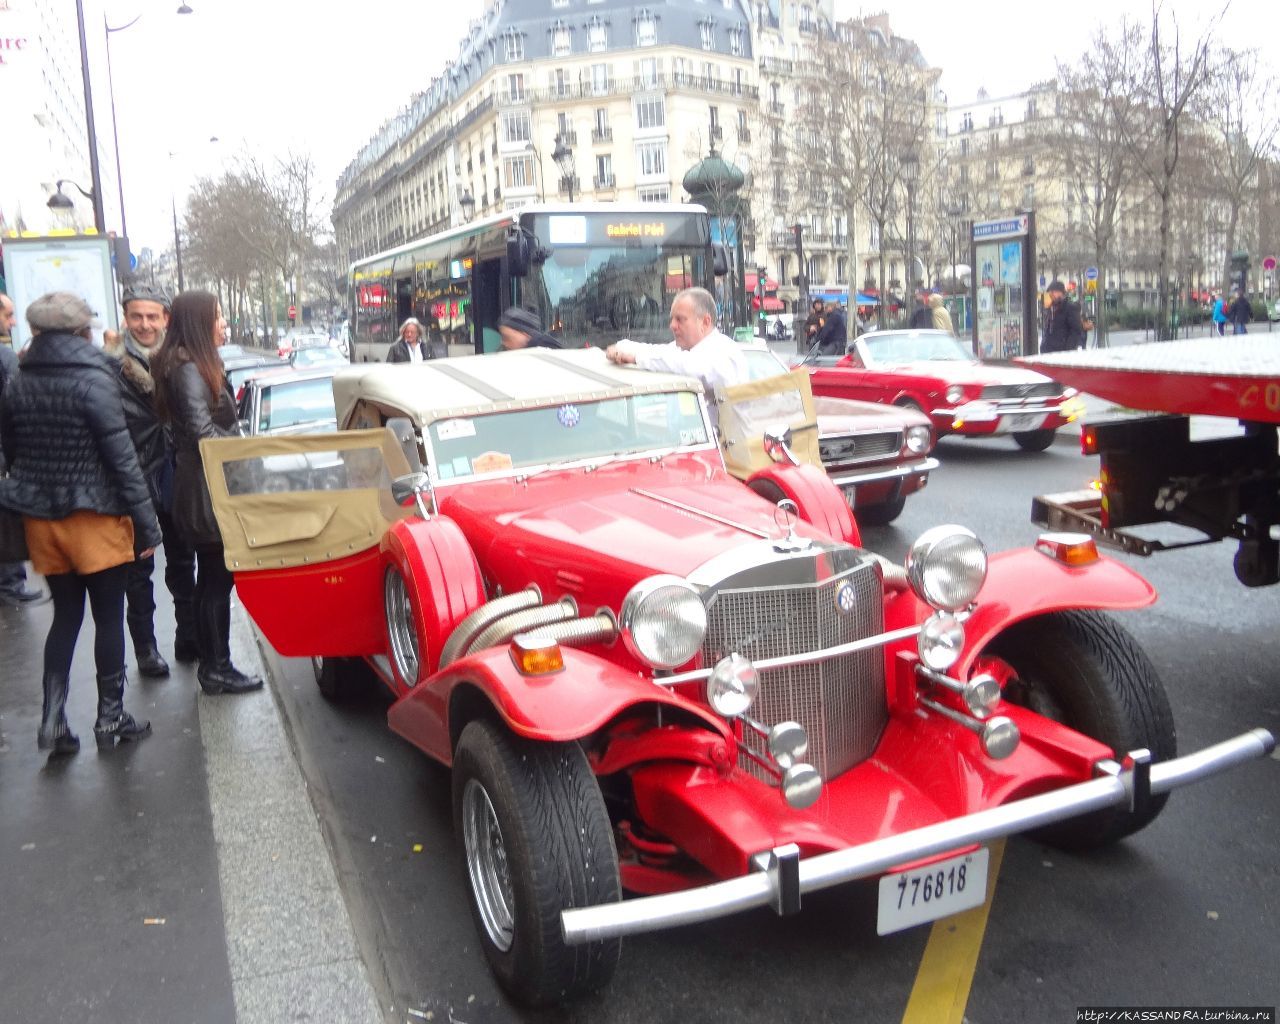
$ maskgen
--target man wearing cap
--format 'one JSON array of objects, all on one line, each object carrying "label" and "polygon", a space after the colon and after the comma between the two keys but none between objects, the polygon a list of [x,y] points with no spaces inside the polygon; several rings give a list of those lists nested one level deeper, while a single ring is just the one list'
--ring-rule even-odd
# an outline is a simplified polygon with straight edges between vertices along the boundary
[{"label": "man wearing cap", "polygon": [[[2,402],[5,389],[17,373],[19,365],[18,358],[12,347],[12,333],[16,320],[14,303],[6,294],[0,291],[0,402]],[[20,605],[36,601],[43,596],[41,592],[29,589],[26,585],[27,580],[25,564],[21,562],[9,563],[0,562],[0,604]],[[0,451],[0,477],[5,473],[4,457]]]},{"label": "man wearing cap", "polygon": [[[127,286],[122,299],[125,327],[119,335],[108,331],[104,351],[119,361],[121,392],[127,425],[155,506],[163,537],[166,585],[173,598],[176,623],[174,655],[179,662],[195,661],[194,576],[194,553],[175,528],[169,512],[172,486],[171,443],[155,409],[155,385],[150,372],[150,360],[162,345],[169,315],[170,299],[164,290],[141,283]],[[131,562],[127,584],[127,622],[140,675],[160,679],[169,675],[169,667],[158,648],[154,630],[154,556]]]},{"label": "man wearing cap", "polygon": [[562,347],[558,340],[543,331],[540,320],[534,312],[520,307],[512,307],[507,309],[499,319],[498,328],[503,349],[509,351],[530,347],[535,347],[559,349]]},{"label": "man wearing cap", "polygon": [[681,374],[701,380],[709,400],[713,426],[719,425],[716,407],[710,400],[717,389],[745,382],[750,379],[746,357],[738,344],[715,328],[716,300],[705,288],[688,288],[678,292],[671,306],[670,326],[675,339],[666,345],[654,345],[625,340],[609,347],[605,353],[612,362],[635,365],[642,369]]},{"label": "man wearing cap", "polygon": [[1040,349],[1041,353],[1076,350],[1084,347],[1086,336],[1078,306],[1066,299],[1066,289],[1062,281],[1054,279],[1048,286],[1047,293],[1051,300],[1046,312],[1043,335]]}]

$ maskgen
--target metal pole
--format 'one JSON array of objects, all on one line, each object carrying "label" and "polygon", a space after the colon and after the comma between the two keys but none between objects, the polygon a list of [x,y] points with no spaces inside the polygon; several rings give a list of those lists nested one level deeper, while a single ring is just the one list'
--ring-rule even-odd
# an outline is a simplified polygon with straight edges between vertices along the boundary
[{"label": "metal pole", "polygon": [[184,290],[184,282],[182,265],[180,236],[176,211],[176,198],[171,191],[171,204],[173,223],[177,285],[180,292]]},{"label": "metal pole", "polygon": [[76,0],[76,8],[83,86],[85,96],[86,116],[93,211],[96,231],[100,234],[105,234],[105,221],[91,86],[83,6],[83,0]]},{"label": "metal pole", "polygon": [[117,31],[122,31],[135,23],[141,16],[136,17],[126,24],[114,29],[109,26],[104,13],[103,20],[106,58],[109,81],[109,95],[112,119],[113,139],[119,196],[121,224],[121,235],[127,237],[127,229],[120,153],[118,139],[118,127],[116,110],[114,102],[114,86],[111,56],[110,33]]}]

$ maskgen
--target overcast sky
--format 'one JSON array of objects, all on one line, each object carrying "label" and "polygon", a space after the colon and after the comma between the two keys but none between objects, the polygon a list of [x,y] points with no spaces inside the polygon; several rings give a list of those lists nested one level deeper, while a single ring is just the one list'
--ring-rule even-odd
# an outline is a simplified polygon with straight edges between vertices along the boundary
[{"label": "overcast sky", "polygon": [[[193,14],[176,16],[174,0],[103,0],[109,25],[121,26],[141,12],[138,23],[111,36],[127,218],[134,250],[171,244],[170,196],[176,193],[179,204],[197,175],[217,172],[238,153],[250,151],[266,159],[290,149],[311,152],[319,169],[326,201],[332,198],[334,180],[381,122],[398,110],[454,56],[468,21],[480,15],[483,0],[370,0],[342,6],[282,0],[192,0]],[[916,0],[893,15],[894,31],[917,40],[928,62],[943,69],[942,85],[952,103],[972,100],[981,86],[993,96],[1017,92],[1054,74],[1055,59],[1069,60],[1084,49],[1103,18],[1112,24],[1122,15],[1149,17],[1148,0],[1091,0],[1036,4],[1007,0],[971,4],[949,0]],[[1280,47],[1280,7],[1275,0],[1234,0],[1215,35],[1228,45]],[[1200,0],[1164,0],[1185,31],[1198,32],[1218,5]],[[102,135],[111,132],[105,73],[94,84]],[[849,0],[837,0],[838,18],[873,8]],[[98,22],[89,7],[90,32]]]}]

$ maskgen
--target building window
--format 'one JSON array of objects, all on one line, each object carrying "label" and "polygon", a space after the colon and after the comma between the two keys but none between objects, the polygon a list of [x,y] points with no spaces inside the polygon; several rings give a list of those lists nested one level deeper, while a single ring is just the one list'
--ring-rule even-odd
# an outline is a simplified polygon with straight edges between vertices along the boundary
[{"label": "building window", "polygon": [[596,108],[594,112],[594,131],[602,135],[608,132],[610,127],[607,108]]},{"label": "building window", "polygon": [[637,187],[637,197],[640,202],[665,203],[670,201],[670,187],[666,185],[659,186]]},{"label": "building window", "polygon": [[523,143],[531,140],[531,118],[528,110],[503,110],[500,116],[501,138],[504,143]]},{"label": "building window", "polygon": [[658,79],[658,61],[653,58],[647,58],[636,62],[637,80],[637,87],[642,88],[656,88]]},{"label": "building window", "polygon": [[704,50],[712,50],[714,47],[714,23],[708,20],[704,20],[699,23],[701,45]]},{"label": "building window", "polygon": [[601,154],[596,156],[596,168],[595,183],[597,187],[609,187],[614,185],[614,176],[612,168],[611,154]]},{"label": "building window", "polygon": [[609,65],[605,64],[594,64],[591,68],[591,82],[593,95],[603,95],[608,93],[610,77],[609,72]]},{"label": "building window", "polygon": [[507,95],[509,100],[513,102],[523,102],[525,99],[525,77],[523,73],[516,73],[507,76]]},{"label": "building window", "polygon": [[534,159],[531,154],[522,154],[517,156],[505,157],[503,163],[503,172],[504,188],[509,189],[516,189],[534,187],[535,183],[535,170]]},{"label": "building window", "polygon": [[552,55],[558,57],[568,56],[571,52],[572,46],[572,36],[571,31],[567,26],[559,25],[552,29]]},{"label": "building window", "polygon": [[636,46],[651,46],[656,44],[656,19],[653,14],[647,11],[642,11],[636,20]]},{"label": "building window", "polygon": [[552,72],[551,79],[551,84],[553,95],[559,98],[570,97],[572,89],[572,84],[564,68],[557,68]]},{"label": "building window", "polygon": [[519,61],[524,59],[524,40],[522,35],[518,33],[511,33],[504,37],[506,57],[507,61]]},{"label": "building window", "polygon": [[637,168],[639,177],[647,177],[662,176],[666,174],[667,141],[660,141],[637,143],[636,148]]},{"label": "building window", "polygon": [[635,114],[637,130],[645,130],[665,127],[665,108],[663,95],[638,97],[634,101]]},{"label": "building window", "polygon": [[608,26],[597,17],[589,24],[588,33],[588,47],[591,52],[599,52],[608,49]]},{"label": "building window", "polygon": [[742,56],[744,51],[743,40],[743,30],[740,28],[734,28],[729,30],[729,44],[731,54],[735,56]]}]

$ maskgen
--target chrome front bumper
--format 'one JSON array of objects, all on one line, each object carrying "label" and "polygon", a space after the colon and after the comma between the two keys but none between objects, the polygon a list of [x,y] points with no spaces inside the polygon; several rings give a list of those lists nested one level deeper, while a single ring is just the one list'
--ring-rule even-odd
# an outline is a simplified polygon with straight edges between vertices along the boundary
[{"label": "chrome front bumper", "polygon": [[562,911],[562,930],[566,943],[577,944],[710,920],[757,907],[773,906],[779,913],[797,911],[801,895],[851,881],[872,877],[913,861],[1036,828],[1071,817],[1119,805],[1140,806],[1143,801],[1273,752],[1276,739],[1266,729],[1256,729],[1188,755],[1152,766],[1145,750],[1132,754],[1133,768],[1124,771],[1114,762],[1101,762],[1099,778],[857,846],[801,860],[794,845],[766,852],[755,859],[761,869],[744,876],[684,891]]},{"label": "chrome front bumper", "polygon": [[858,486],[878,482],[905,479],[929,473],[939,467],[939,461],[932,456],[917,463],[883,469],[873,469],[862,472],[853,472],[830,476],[831,481],[839,487]]}]

